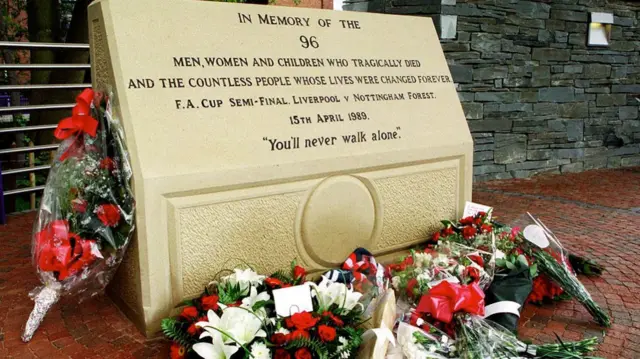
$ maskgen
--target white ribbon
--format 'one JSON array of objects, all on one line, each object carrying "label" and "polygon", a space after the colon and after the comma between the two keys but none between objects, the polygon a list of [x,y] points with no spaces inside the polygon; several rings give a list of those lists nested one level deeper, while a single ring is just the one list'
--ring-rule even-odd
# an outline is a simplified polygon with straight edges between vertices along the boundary
[{"label": "white ribbon", "polygon": [[520,317],[519,308],[520,310],[521,305],[515,302],[511,301],[503,301],[499,302],[493,303],[485,307],[485,314],[482,318],[486,318],[492,315],[500,313],[508,313],[513,314]]}]

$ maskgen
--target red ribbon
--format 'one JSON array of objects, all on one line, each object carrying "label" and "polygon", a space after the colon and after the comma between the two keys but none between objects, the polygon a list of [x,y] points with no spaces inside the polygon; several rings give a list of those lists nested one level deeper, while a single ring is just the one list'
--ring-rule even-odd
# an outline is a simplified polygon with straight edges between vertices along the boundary
[{"label": "red ribbon", "polygon": [[95,257],[91,251],[91,246],[95,241],[81,238],[77,235],[69,232],[68,220],[55,220],[35,235],[35,247],[36,261],[39,269],[48,272],[58,272],[58,279],[62,281],[71,275],[77,272],[94,261]]},{"label": "red ribbon", "polygon": [[434,287],[426,294],[422,296],[416,311],[420,313],[429,313],[434,318],[445,323],[450,323],[453,318],[454,313],[462,311],[472,314],[480,315],[484,315],[484,294],[482,290],[476,282],[469,285],[461,285],[447,281],[443,281]]},{"label": "red ribbon", "polygon": [[72,111],[72,116],[64,119],[60,121],[54,133],[55,137],[61,140],[63,140],[79,132],[83,132],[95,137],[96,135],[98,125],[98,121],[92,117],[90,112],[91,108],[91,103],[94,97],[94,91],[91,89],[85,89],[76,99],[76,104]]}]

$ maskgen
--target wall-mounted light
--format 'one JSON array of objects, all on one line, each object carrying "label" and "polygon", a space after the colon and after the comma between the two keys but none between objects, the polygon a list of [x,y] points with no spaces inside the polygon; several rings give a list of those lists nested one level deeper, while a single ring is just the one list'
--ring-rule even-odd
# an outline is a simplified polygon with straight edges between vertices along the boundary
[{"label": "wall-mounted light", "polygon": [[440,39],[455,39],[457,34],[457,15],[440,15]]},{"label": "wall-mounted light", "polygon": [[590,20],[588,32],[588,38],[587,42],[588,46],[609,46],[612,26],[614,22],[614,18],[612,13],[591,12],[590,16]]}]

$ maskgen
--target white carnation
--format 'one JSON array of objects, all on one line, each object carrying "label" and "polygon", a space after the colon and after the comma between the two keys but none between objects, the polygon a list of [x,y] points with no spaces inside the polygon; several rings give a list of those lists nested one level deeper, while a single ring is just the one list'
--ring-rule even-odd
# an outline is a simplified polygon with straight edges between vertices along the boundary
[{"label": "white carnation", "polygon": [[253,357],[253,359],[270,359],[271,355],[270,351],[264,343],[260,342],[255,342],[251,347],[251,354]]}]

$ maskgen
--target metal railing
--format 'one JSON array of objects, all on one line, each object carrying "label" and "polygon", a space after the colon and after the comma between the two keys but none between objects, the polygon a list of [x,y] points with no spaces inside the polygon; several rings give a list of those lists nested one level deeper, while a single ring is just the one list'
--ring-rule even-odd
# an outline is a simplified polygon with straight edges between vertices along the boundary
[{"label": "metal railing", "polygon": [[[51,159],[58,146],[57,144],[44,144],[36,145],[30,141],[27,146],[0,148],[0,156],[7,156],[19,154],[26,154],[25,162],[26,167],[6,168],[4,169],[0,160],[0,224],[6,223],[5,210],[5,197],[28,194],[30,198],[30,209],[36,209],[36,193],[43,190],[44,186],[36,183],[36,173],[41,173],[47,171],[51,168],[51,164],[42,164],[36,165],[35,152],[49,151]],[[90,44],[70,43],[40,43],[0,41],[0,50],[28,50],[33,51],[44,50],[67,50],[71,49],[88,50]],[[20,93],[38,90],[81,90],[92,85],[85,83],[74,83],[72,84],[18,84],[0,85],[0,93]],[[33,71],[86,70],[90,69],[90,64],[53,64],[0,64],[0,71]],[[76,104],[70,103],[62,103],[60,104],[44,104],[32,105],[16,104],[0,107],[0,116],[9,116],[13,114],[27,113],[66,109],[70,109]],[[34,125],[0,128],[0,135],[39,131],[51,131],[57,127],[53,125]],[[3,191],[3,178],[10,176],[16,176],[28,174],[29,186],[21,188],[14,188]]]}]

